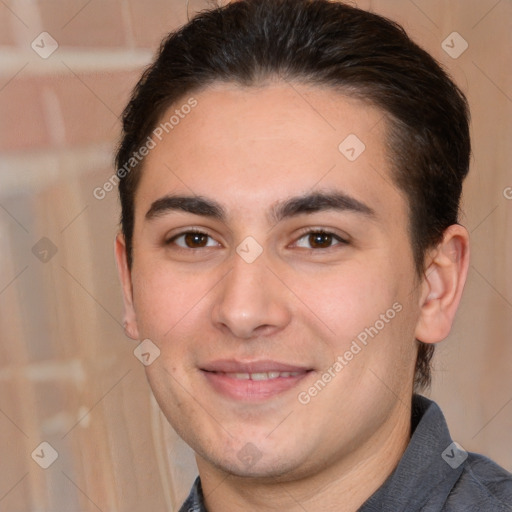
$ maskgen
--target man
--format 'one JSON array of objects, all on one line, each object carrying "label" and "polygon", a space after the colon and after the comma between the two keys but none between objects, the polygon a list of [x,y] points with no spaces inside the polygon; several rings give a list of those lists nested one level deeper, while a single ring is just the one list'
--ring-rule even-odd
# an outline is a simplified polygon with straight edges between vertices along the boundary
[{"label": "man", "polygon": [[124,113],[123,136],[117,156],[123,228],[116,241],[116,255],[124,293],[126,334],[146,343],[160,354],[146,369],[153,393],[172,426],[194,450],[200,475],[181,511],[407,511],[512,510],[512,476],[485,457],[467,453],[452,441],[437,404],[415,394],[429,384],[433,345],[448,336],[463,288],[469,263],[468,232],[456,222],[463,180],[468,171],[470,150],[467,103],[463,95],[434,60],[410,40],[399,26],[378,16],[343,4],[321,0],[242,0],[201,14],[165,40],[154,64],[144,73]]}]

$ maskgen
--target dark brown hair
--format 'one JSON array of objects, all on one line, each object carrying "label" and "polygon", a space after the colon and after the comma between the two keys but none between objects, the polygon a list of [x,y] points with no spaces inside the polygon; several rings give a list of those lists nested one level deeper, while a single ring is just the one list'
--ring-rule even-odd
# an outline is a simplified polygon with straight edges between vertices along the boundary
[{"label": "dark brown hair", "polygon": [[[132,264],[132,238],[134,226],[134,199],[141,173],[141,165],[126,166],[158,124],[169,107],[214,82],[229,82],[249,87],[262,84],[267,79],[277,79],[332,88],[381,108],[387,120],[388,152],[392,169],[392,179],[408,198],[410,235],[417,275],[423,276],[426,250],[440,242],[445,228],[457,222],[463,180],[468,172],[470,155],[469,112],[464,95],[435,60],[411,40],[399,25],[378,15],[338,2],[323,0],[240,0],[201,13],[163,41],[154,63],[143,73],[123,114],[123,132],[116,159],[122,214],[121,223],[126,242],[129,266]],[[415,376],[415,390],[430,385],[430,364],[435,346],[419,342]]]}]

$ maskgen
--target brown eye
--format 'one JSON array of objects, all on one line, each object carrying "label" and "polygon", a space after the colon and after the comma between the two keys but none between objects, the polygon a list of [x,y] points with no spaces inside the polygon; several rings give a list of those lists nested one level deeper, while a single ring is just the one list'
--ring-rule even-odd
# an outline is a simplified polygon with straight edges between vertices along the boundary
[{"label": "brown eye", "polygon": [[208,236],[202,233],[188,233],[184,235],[184,241],[187,246],[191,248],[203,247],[207,246]]},{"label": "brown eye", "polygon": [[311,233],[308,238],[309,243],[312,248],[327,248],[331,246],[333,241],[333,237],[332,234],[326,233]]},{"label": "brown eye", "polygon": [[166,245],[170,245],[174,244],[184,249],[199,249],[201,248],[218,246],[219,244],[215,240],[205,233],[193,231],[184,232],[173,237],[165,243]]},{"label": "brown eye", "polygon": [[347,241],[332,233],[325,231],[313,230],[306,233],[298,239],[295,245],[302,248],[311,249],[327,249],[338,246],[348,245]]}]

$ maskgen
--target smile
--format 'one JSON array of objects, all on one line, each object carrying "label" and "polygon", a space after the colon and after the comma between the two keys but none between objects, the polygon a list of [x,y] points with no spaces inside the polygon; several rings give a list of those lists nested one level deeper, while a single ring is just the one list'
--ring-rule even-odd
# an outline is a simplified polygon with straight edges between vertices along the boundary
[{"label": "smile", "polygon": [[291,365],[274,361],[262,361],[242,362],[234,360],[218,360],[202,367],[201,372],[205,377],[207,386],[216,394],[235,401],[252,402],[261,402],[283,394],[297,386],[300,381],[310,374],[314,370],[304,367]]},{"label": "smile", "polygon": [[241,380],[251,380],[256,381],[273,380],[279,378],[284,378],[295,377],[301,374],[303,372],[287,372],[272,371],[268,372],[248,373],[222,373],[230,378]]}]

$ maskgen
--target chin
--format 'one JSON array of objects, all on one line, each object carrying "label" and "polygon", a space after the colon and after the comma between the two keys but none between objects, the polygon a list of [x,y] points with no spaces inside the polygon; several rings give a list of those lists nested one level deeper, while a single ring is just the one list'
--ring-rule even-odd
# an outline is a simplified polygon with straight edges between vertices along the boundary
[{"label": "chin", "polygon": [[[282,481],[291,481],[299,479],[309,474],[307,456],[301,457],[297,454],[278,450],[274,447],[269,447],[267,451],[259,451],[253,443],[247,442],[240,449],[232,451],[232,447],[225,446],[221,453],[212,452],[211,447],[203,447],[195,450],[199,466],[202,462],[213,466],[225,473],[235,477],[257,479],[260,483]],[[302,457],[305,461],[301,462]]]}]

